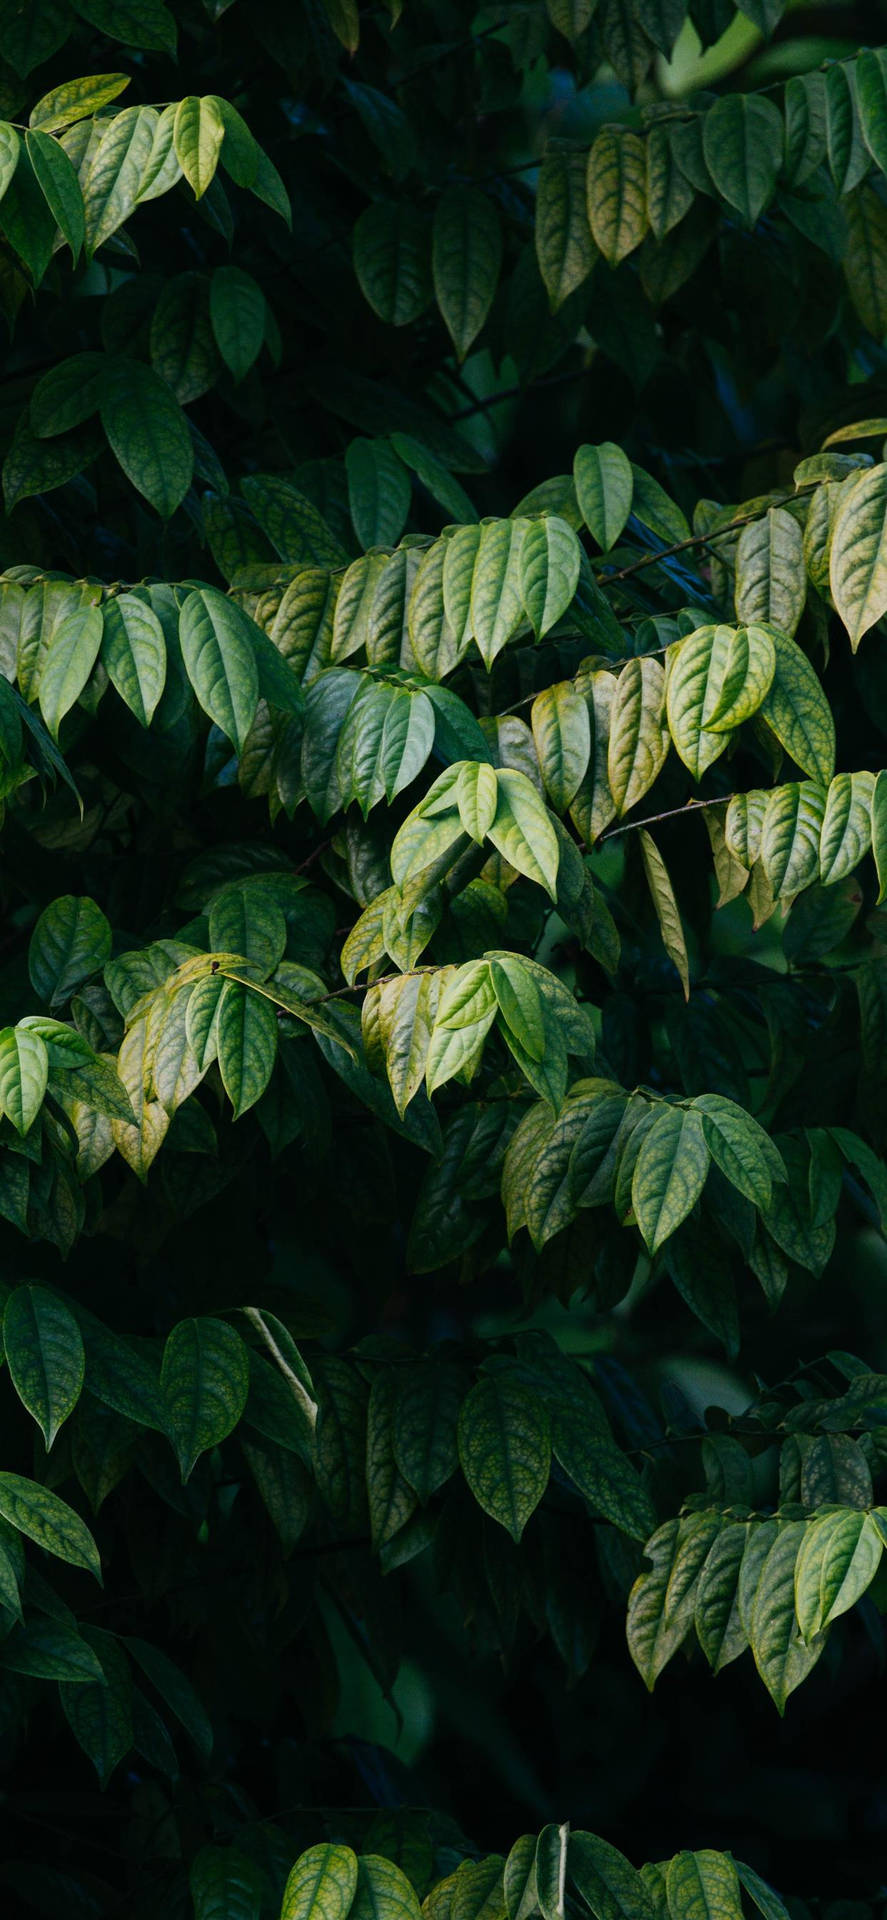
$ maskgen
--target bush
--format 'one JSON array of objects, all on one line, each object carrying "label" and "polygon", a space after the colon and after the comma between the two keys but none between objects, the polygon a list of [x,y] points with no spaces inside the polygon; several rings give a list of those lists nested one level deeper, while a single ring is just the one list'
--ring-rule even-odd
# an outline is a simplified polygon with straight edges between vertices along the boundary
[{"label": "bush", "polygon": [[834,17],[763,1],[535,0],[477,10],[460,0],[205,0],[0,0],[0,296],[7,326],[0,592],[0,803],[4,827],[0,1129],[4,1469],[0,1474],[0,1716],[7,1759],[1,1880],[10,1914],[276,1920],[450,1920],[869,1919],[884,1896],[885,1799],[859,1754],[878,1749],[887,1603],[887,1347],[881,1321],[887,1218],[887,667],[887,55],[828,39]]}]

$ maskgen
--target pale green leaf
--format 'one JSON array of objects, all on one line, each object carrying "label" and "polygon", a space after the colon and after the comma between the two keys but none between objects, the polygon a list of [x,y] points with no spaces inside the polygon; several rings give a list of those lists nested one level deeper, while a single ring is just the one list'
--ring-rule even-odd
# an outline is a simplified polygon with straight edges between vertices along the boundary
[{"label": "pale green leaf", "polygon": [[693,1209],[705,1183],[710,1157],[700,1114],[691,1110],[664,1104],[654,1123],[644,1137],[635,1167],[632,1183],[632,1202],[638,1225],[650,1252],[655,1253]]},{"label": "pale green leaf", "polygon": [[586,178],[587,162],[583,153],[549,145],[540,170],[536,200],[535,241],[538,264],[553,310],[559,308],[570,294],[587,278],[594,264],[596,251],[588,223]]},{"label": "pale green leaf", "polygon": [[103,624],[101,659],[110,679],[123,701],[144,728],[150,725],[164,689],[167,671],[167,649],[162,625],[153,609],[134,593],[125,592],[105,600],[102,610]]},{"label": "pale green leaf", "polygon": [[179,636],[187,673],[202,708],[241,752],[255,714],[259,691],[259,677],[248,619],[231,599],[215,588],[193,588],[182,605],[179,622]]},{"label": "pale green leaf", "polygon": [[217,1054],[222,1080],[237,1119],[258,1101],[268,1085],[277,1055],[277,1020],[273,1005],[265,997],[229,979],[219,1003],[216,1040]]},{"label": "pale green leaf", "polygon": [[639,835],[640,848],[645,872],[659,926],[663,944],[679,975],[685,999],[690,999],[689,964],[683,924],[671,881],[662,855],[649,833],[641,829]]},{"label": "pale green leaf", "polygon": [[613,268],[639,245],[647,228],[646,182],[647,166],[645,141],[639,134],[606,126],[597,134],[589,155],[587,181],[589,220],[593,237],[608,264]]},{"label": "pale green leaf", "polygon": [[667,758],[670,742],[664,719],[665,695],[665,674],[659,661],[646,657],[630,660],[621,671],[613,690],[607,749],[607,772],[610,791],[617,812],[627,813],[654,783]]},{"label": "pale green leaf", "polygon": [[633,480],[631,464],[621,448],[608,441],[597,446],[584,444],[575,454],[573,471],[578,501],[585,523],[602,551],[607,552],[615,543],[623,529],[631,511]]},{"label": "pale green leaf", "polygon": [[99,607],[85,607],[61,621],[55,629],[44,654],[38,694],[41,713],[53,737],[57,739],[61,721],[77,702],[89,679],[98,657],[103,635],[103,615]]},{"label": "pale green leaf", "polygon": [[358,1870],[357,1858],[351,1848],[342,1845],[320,1844],[302,1853],[291,1870],[284,1890],[280,1920],[348,1920],[357,1886]]},{"label": "pale green leaf", "polygon": [[175,114],[173,138],[175,153],[182,171],[198,200],[205,193],[215,174],[225,133],[224,121],[213,96],[201,97],[190,95],[178,102]]},{"label": "pale green leaf", "polygon": [[792,639],[776,627],[768,629],[776,654],[776,667],[773,680],[759,711],[785,750],[803,771],[814,779],[827,785],[834,773],[835,749],[834,722],[829,705],[817,676],[807,657]]},{"label": "pale green leaf", "polygon": [[28,1027],[21,1025],[0,1028],[0,1114],[8,1117],[19,1136],[27,1134],[38,1116],[46,1090],[49,1067],[48,1050],[39,1034]]}]

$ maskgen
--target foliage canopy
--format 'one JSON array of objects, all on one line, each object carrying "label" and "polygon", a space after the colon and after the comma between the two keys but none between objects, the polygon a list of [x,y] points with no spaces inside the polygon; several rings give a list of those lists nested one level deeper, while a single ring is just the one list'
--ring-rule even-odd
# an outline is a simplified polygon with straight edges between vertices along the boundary
[{"label": "foliage canopy", "polygon": [[6,1766],[0,1882],[11,1913],[256,1920],[661,1920],[869,1920],[885,1896],[883,1789],[857,1758],[880,1735],[887,1596],[887,1100],[887,88],[876,13],[784,12],[780,1],[524,0],[478,7],[463,0],[0,0],[0,301],[5,321],[0,539],[0,1253],[0,1722]]}]

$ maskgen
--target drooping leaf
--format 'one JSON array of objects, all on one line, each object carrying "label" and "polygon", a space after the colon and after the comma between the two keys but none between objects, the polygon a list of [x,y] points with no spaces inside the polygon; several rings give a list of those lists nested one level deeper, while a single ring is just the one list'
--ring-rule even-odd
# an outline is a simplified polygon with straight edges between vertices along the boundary
[{"label": "drooping leaf", "polygon": [[193,445],[184,416],[168,386],[152,369],[136,361],[119,362],[103,383],[101,394],[101,419],[108,442],[126,476],[164,520],[170,518],[183,499],[191,482],[194,463]]},{"label": "drooping leaf", "polygon": [[543,1405],[516,1376],[495,1372],[477,1381],[461,1407],[458,1431],[459,1458],[470,1489],[482,1508],[519,1540],[547,1485],[550,1460],[550,1438],[548,1418]]},{"label": "drooping leaf", "polygon": [[161,1390],[165,1403],[168,1426],[185,1482],[201,1454],[224,1440],[237,1424],[245,1408],[249,1382],[249,1370],[246,1350],[236,1331],[215,1317],[204,1316],[181,1321],[171,1332],[165,1344],[161,1376]]},{"label": "drooping leaf", "polygon": [[442,195],[435,210],[432,238],[432,268],[435,298],[460,360],[464,358],[486,321],[498,283],[502,252],[501,226],[493,202],[476,187],[450,187]]},{"label": "drooping leaf", "polygon": [[709,1168],[709,1152],[700,1115],[692,1109],[665,1105],[644,1137],[635,1167],[632,1183],[632,1201],[639,1228],[651,1253],[655,1253],[687,1216],[701,1193]]},{"label": "drooping leaf", "polygon": [[621,448],[606,441],[599,446],[586,445],[579,449],[574,460],[574,478],[579,506],[586,524],[602,551],[606,552],[616,543],[631,510],[633,483],[631,465]]},{"label": "drooping leaf", "polygon": [[589,219],[593,237],[608,264],[614,267],[640,244],[647,227],[646,183],[647,169],[645,142],[638,134],[605,127],[598,134],[589,154],[587,183]]},{"label": "drooping leaf", "polygon": [[539,268],[553,310],[557,310],[572,292],[585,281],[592,269],[597,254],[588,223],[585,156],[580,153],[550,144],[540,170],[536,203],[535,240]]}]

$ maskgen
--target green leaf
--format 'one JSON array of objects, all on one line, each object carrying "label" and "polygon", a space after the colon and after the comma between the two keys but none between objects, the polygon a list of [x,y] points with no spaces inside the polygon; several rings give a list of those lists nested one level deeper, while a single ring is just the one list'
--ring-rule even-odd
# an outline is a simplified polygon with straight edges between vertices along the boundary
[{"label": "green leaf", "polygon": [[887,463],[871,467],[851,488],[837,511],[832,535],[830,565],[830,583],[834,604],[849,634],[854,652],[863,636],[887,610]]},{"label": "green leaf", "polygon": [[614,1846],[594,1834],[574,1830],[570,1835],[567,1852],[567,1875],[596,1920],[654,1920],[653,1909],[641,1876]]},{"label": "green leaf", "polygon": [[587,181],[589,219],[593,237],[608,264],[614,268],[641,243],[647,228],[647,208],[646,195],[647,165],[646,144],[642,136],[621,129],[604,127],[597,135],[589,155]]},{"label": "green leaf", "polygon": [[211,1724],[199,1698],[190,1682],[174,1663],[161,1650],[137,1637],[126,1637],[126,1647],[171,1712],[188,1734],[201,1758],[208,1761],[213,1749],[213,1734]]},{"label": "green leaf", "polygon": [[650,1692],[660,1673],[682,1643],[693,1621],[695,1604],[703,1567],[721,1526],[721,1515],[693,1513],[663,1523],[646,1543],[643,1557],[652,1564],[637,1577],[629,1595],[626,1631],[630,1655]]},{"label": "green leaf", "polygon": [[46,1046],[38,1034],[23,1026],[0,1028],[0,1115],[6,1115],[19,1135],[23,1136],[29,1132],[41,1108],[47,1084],[49,1062]]},{"label": "green leaf", "polygon": [[664,1106],[642,1142],[632,1181],[632,1202],[638,1225],[650,1252],[655,1253],[691,1211],[705,1184],[710,1158],[700,1115],[691,1109]]},{"label": "green leaf", "polygon": [[532,973],[519,956],[505,954],[490,958],[490,978],[498,1005],[501,1022],[510,1037],[517,1041],[519,1047],[531,1060],[542,1061],[546,1050],[546,1032],[542,1000]]},{"label": "green leaf", "polygon": [[615,808],[621,814],[627,813],[654,783],[668,755],[670,740],[664,723],[665,675],[659,662],[648,657],[629,661],[620,673],[613,690],[609,718],[609,736],[607,746],[607,778]]},{"label": "green leaf", "polygon": [[366,1473],[371,1532],[374,1549],[378,1551],[406,1524],[416,1507],[416,1495],[398,1468],[393,1442],[395,1411],[398,1389],[394,1373],[379,1372],[373,1382],[368,1408]]},{"label": "green leaf", "polygon": [[20,1399],[41,1428],[47,1448],[51,1448],[60,1427],[76,1406],[84,1380],[85,1359],[82,1337],[72,1314],[56,1296],[38,1285],[17,1286],[7,1300],[3,1321],[3,1342],[10,1375]]},{"label": "green leaf", "polygon": [[885,1542],[871,1515],[860,1510],[844,1509],[814,1519],[807,1524],[795,1565],[794,1581],[795,1607],[799,1629],[805,1642],[810,1643],[836,1618],[851,1608],[868,1588],[877,1573]]},{"label": "green leaf", "polygon": [[224,1087],[232,1104],[234,1120],[239,1118],[260,1099],[269,1082],[277,1054],[277,1020],[273,1004],[255,991],[229,980],[219,1002],[217,1034],[218,1061]]},{"label": "green leaf", "polygon": [[397,1864],[384,1856],[367,1853],[359,1856],[356,1891],[350,1913],[350,1920],[420,1920],[419,1902],[412,1884]]},{"label": "green leaf", "polygon": [[84,1568],[101,1580],[101,1567],[97,1548],[91,1534],[77,1514],[55,1494],[41,1484],[12,1473],[0,1473],[0,1515],[13,1527],[48,1552],[70,1564]]},{"label": "green leaf", "polygon": [[887,895],[887,772],[883,771],[877,775],[871,801],[871,822],[872,846],[876,867],[879,887],[877,904],[880,906]]},{"label": "green leaf", "polygon": [[806,656],[791,638],[771,626],[768,631],[776,652],[776,667],[773,680],[759,711],[785,750],[805,773],[827,786],[834,773],[835,749],[835,728],[830,708],[815,672]]},{"label": "green leaf", "polygon": [[764,629],[755,626],[736,629],[723,625],[702,627],[685,637],[670,654],[666,694],[668,726],[679,756],[697,781],[727,747],[727,732],[756,711],[769,688],[775,671],[775,649]]},{"label": "green leaf", "polygon": [[578,502],[587,527],[603,552],[609,551],[619,537],[631,511],[633,480],[631,464],[621,448],[609,441],[597,446],[587,445],[580,447],[575,456],[573,470]]},{"label": "green leaf", "polygon": [[460,1372],[453,1367],[432,1359],[412,1367],[401,1383],[394,1415],[393,1439],[394,1455],[400,1472],[413,1488],[423,1506],[450,1479],[458,1464],[458,1415],[464,1392],[464,1381]]},{"label": "green leaf", "polygon": [[499,217],[491,200],[479,188],[454,186],[443,191],[435,210],[432,237],[432,270],[435,298],[460,360],[464,358],[486,320],[496,291],[502,258],[502,239]]},{"label": "green leaf", "polygon": [[847,243],[842,263],[848,290],[853,304],[863,324],[876,340],[881,340],[887,330],[887,210],[877,193],[865,183],[844,199],[843,207],[847,228]]},{"label": "green leaf", "polygon": [[557,838],[546,808],[528,777],[512,769],[500,769],[497,774],[498,793],[496,813],[487,834],[489,839],[506,861],[520,873],[544,887],[552,898],[556,901],[559,852]]},{"label": "green leaf", "polygon": [[259,674],[251,638],[251,623],[232,600],[214,587],[192,589],[182,605],[179,620],[179,637],[188,677],[205,712],[227,736],[241,753],[255,715],[259,692]]},{"label": "green leaf", "polygon": [[694,1624],[699,1644],[714,1673],[718,1673],[745,1650],[747,1643],[738,1608],[738,1577],[749,1531],[745,1522],[734,1522],[722,1527],[710,1548],[702,1569],[695,1601]]},{"label": "green leaf", "polygon": [[353,253],[355,271],[365,299],[384,322],[397,327],[408,325],[421,314],[429,302],[431,291],[427,233],[421,213],[409,203],[397,204],[376,200],[359,217],[354,228]]},{"label": "green leaf", "polygon": [[863,142],[856,105],[856,95],[851,68],[834,61],[825,68],[826,139],[829,170],[839,194],[848,195],[867,171],[868,159]]},{"label": "green leaf", "polygon": [[265,336],[266,308],[265,296],[252,276],[234,264],[216,267],[210,282],[209,306],[213,334],[219,351],[235,382],[239,383],[254,364],[261,350]]},{"label": "green leaf", "polygon": [[558,683],[537,696],[531,711],[531,725],[544,783],[553,807],[559,814],[566,811],[577,792],[587,769],[591,748],[591,734],[587,704],[572,683],[568,681]]},{"label": "green leaf", "polygon": [[525,529],[520,550],[520,591],[523,605],[537,639],[541,639],[566,612],[574,596],[578,582],[582,555],[580,545],[571,526],[555,514],[544,514],[539,520],[530,522]]},{"label": "green leaf", "polygon": [[426,1062],[426,1081],[429,1094],[456,1075],[470,1073],[480,1057],[486,1036],[496,1016],[498,1005],[488,963],[479,959],[456,969],[445,980],[436,1011]]},{"label": "green leaf", "polygon": [[887,173],[887,52],[882,48],[874,51],[866,49],[859,52],[855,61],[856,94],[861,131],[866,145],[880,173]]},{"label": "green leaf", "polygon": [[165,520],[179,507],[191,483],[194,459],[193,446],[184,415],[166,383],[150,368],[136,361],[119,362],[101,389],[101,419],[108,442],[127,478]]},{"label": "green leaf", "polygon": [[550,1463],[550,1437],[548,1415],[542,1402],[514,1374],[497,1372],[481,1378],[471,1390],[461,1408],[458,1430],[459,1459],[469,1488],[480,1505],[518,1541],[547,1486]]},{"label": "green leaf", "polygon": [[[17,148],[16,164],[9,176],[0,204],[0,229],[27,271],[31,283],[35,288],[40,285],[49,266],[55,241],[56,221],[49,209],[33,168],[31,157],[26,146]],[[6,157],[5,173],[10,159],[9,146],[4,142]]]},{"label": "green leaf", "polygon": [[690,998],[689,964],[684,928],[672,885],[664,860],[651,836],[642,828],[639,833],[641,856],[664,947],[678,972],[685,1000]]},{"label": "green leaf", "polygon": [[772,196],[783,159],[783,131],[781,117],[772,103],[756,94],[736,92],[725,96],[708,109],[703,120],[703,148],[706,165],[719,192],[739,213],[746,225],[753,227]]},{"label": "green leaf", "polygon": [[735,600],[737,616],[743,622],[760,627],[767,622],[790,636],[794,634],[804,608],[807,587],[801,528],[792,514],[781,508],[770,508],[762,518],[747,525],[740,535],[736,551],[736,577]]},{"label": "green leaf", "polygon": [[586,180],[587,162],[583,153],[549,145],[540,170],[536,196],[535,245],[539,268],[553,311],[561,307],[569,295],[586,280],[597,256],[588,221]]},{"label": "green leaf", "polygon": [[63,1710],[77,1741],[95,1767],[102,1787],[106,1786],[116,1767],[129,1751],[133,1743],[132,1690],[129,1664],[122,1650],[110,1634],[94,1629],[86,1629],[102,1665],[104,1684],[76,1684],[62,1683],[59,1690]]},{"label": "green leaf", "polygon": [[201,1848],[192,1861],[189,1876],[189,1885],[194,1908],[194,1920],[259,1920],[264,1894],[264,1878],[258,1867],[250,1857],[234,1848],[208,1845]]},{"label": "green leaf", "polygon": [[198,200],[203,196],[215,176],[226,125],[213,96],[201,97],[191,95],[181,100],[176,107],[173,138],[175,152],[182,171]]},{"label": "green leaf", "polygon": [[406,433],[394,432],[391,436],[391,444],[401,459],[415,474],[434,500],[460,521],[477,521],[477,512],[470,498],[448,469],[421,441]]},{"label": "green leaf", "polygon": [[461,764],[455,790],[461,827],[480,846],[489,832],[497,812],[499,792],[497,777],[493,768],[484,762],[470,761]]},{"label": "green leaf", "polygon": [[164,690],[167,671],[167,648],[162,625],[153,609],[135,594],[125,592],[105,600],[102,608],[103,628],[101,659],[110,679],[123,701],[144,728],[150,725]]},{"label": "green leaf", "polygon": [[57,740],[61,721],[79,699],[92,673],[102,644],[103,630],[103,615],[100,608],[88,605],[64,619],[55,628],[44,656],[39,685],[39,704],[44,719],[53,737]]},{"label": "green leaf", "polygon": [[0,200],[4,196],[14,176],[18,162],[20,150],[20,137],[15,128],[5,121],[0,121]]},{"label": "green leaf", "polygon": [[31,1618],[26,1626],[13,1631],[3,1643],[0,1661],[6,1670],[36,1678],[51,1679],[76,1684],[96,1683],[102,1686],[106,1684],[105,1674],[97,1655],[72,1625],[62,1620]]},{"label": "green leaf", "polygon": [[111,929],[105,915],[90,897],[63,896],[53,901],[40,915],[31,938],[28,957],[29,975],[36,994],[53,1008],[64,1004],[84,980],[101,969],[111,956]]},{"label": "green leaf", "polygon": [[29,130],[25,136],[26,149],[35,175],[51,214],[71,251],[73,261],[77,262],[85,237],[85,222],[83,200],[77,175],[64,149],[50,134],[37,130]]},{"label": "green leaf", "polygon": [[647,1492],[634,1469],[610,1439],[589,1429],[583,1409],[566,1404],[555,1412],[552,1439],[554,1453],[559,1463],[587,1503],[593,1515],[607,1520],[635,1539],[645,1542],[655,1524],[655,1512]]},{"label": "green leaf", "polygon": [[256,888],[235,885],[224,889],[213,899],[209,914],[209,942],[213,952],[242,955],[259,969],[266,979],[283,957],[287,940],[287,926],[283,910],[274,898]]},{"label": "green leaf", "polygon": [[520,626],[523,618],[523,606],[521,594],[521,551],[525,527],[522,521],[494,520],[481,527],[471,578],[470,607],[471,629],[484,662],[489,670],[497,655]]},{"label": "green leaf", "polygon": [[789,1920],[788,1910],[780,1898],[767,1883],[752,1869],[744,1863],[737,1861],[736,1865],[739,1878],[743,1888],[752,1898],[765,1920]]},{"label": "green leaf", "polygon": [[748,1637],[759,1673],[781,1716],[791,1692],[806,1678],[822,1652],[824,1641],[822,1637],[808,1645],[801,1641],[795,1615],[795,1569],[799,1551],[807,1529],[803,1520],[782,1526],[758,1569],[750,1604],[746,1603]]},{"label": "green leaf", "polygon": [[101,33],[130,46],[163,52],[174,55],[176,51],[177,31],[175,19],[162,0],[74,0],[75,11]]},{"label": "green leaf", "polygon": [[733,1186],[756,1206],[765,1209],[770,1206],[773,1181],[785,1181],[786,1175],[781,1155],[766,1131],[750,1114],[730,1100],[718,1094],[704,1094],[694,1098],[693,1107],[701,1114],[705,1141],[712,1158]]},{"label": "green leaf", "polygon": [[818,876],[820,860],[820,842],[826,802],[826,791],[815,780],[789,783],[772,791],[763,816],[760,856],[766,877],[776,899],[790,899]]},{"label": "green leaf", "polygon": [[826,103],[824,74],[817,70],[792,76],[787,81],[784,98],[786,129],[786,174],[792,185],[801,185],[813,175],[826,157]]},{"label": "green leaf", "polygon": [[199,1456],[209,1448],[219,1445],[237,1425],[244,1411],[249,1383],[249,1369],[246,1349],[238,1334],[224,1322],[209,1316],[184,1320],[173,1329],[165,1344],[161,1374],[161,1389],[166,1409],[168,1428],[179,1462],[183,1482],[187,1481]]},{"label": "green leaf", "polygon": [[350,442],[345,454],[350,514],[359,542],[364,549],[393,545],[402,533],[411,500],[411,484],[403,463],[388,440],[359,438]]},{"label": "green leaf", "polygon": [[151,160],[158,118],[153,109],[145,107],[126,108],[107,122],[81,180],[87,253],[92,255],[123,225],[137,205]]},{"label": "green leaf", "polygon": [[680,1852],[668,1865],[666,1873],[667,1900],[670,1920],[742,1920],[743,1913],[739,1880],[735,1864],[730,1856],[707,1849],[694,1852]]},{"label": "green leaf", "polygon": [[667,126],[652,124],[648,130],[646,141],[646,209],[650,227],[656,239],[661,240],[679,223],[692,205],[694,197],[693,188],[677,166]]},{"label": "green leaf", "polygon": [[872,774],[862,771],[858,773],[837,775],[829,785],[820,837],[820,879],[824,885],[833,885],[852,873],[867,853],[872,842],[872,824],[876,781]]},{"label": "green leaf", "polygon": [[62,434],[79,425],[98,411],[108,356],[97,353],[84,353],[75,355],[57,364],[38,380],[33,389],[30,402],[30,423],[35,433],[41,437]]},{"label": "green leaf", "polygon": [[559,1826],[553,1823],[546,1826],[538,1837],[535,1861],[535,1876],[537,1896],[543,1920],[564,1920],[569,1822]]},{"label": "green leaf", "polygon": [[358,1876],[358,1860],[351,1848],[342,1845],[320,1844],[309,1849],[300,1856],[291,1870],[284,1890],[280,1920],[348,1920],[357,1888]]},{"label": "green leaf", "polygon": [[29,127],[56,133],[78,121],[91,116],[121,94],[130,83],[131,76],[124,73],[107,73],[64,82],[40,98],[29,115]]}]

